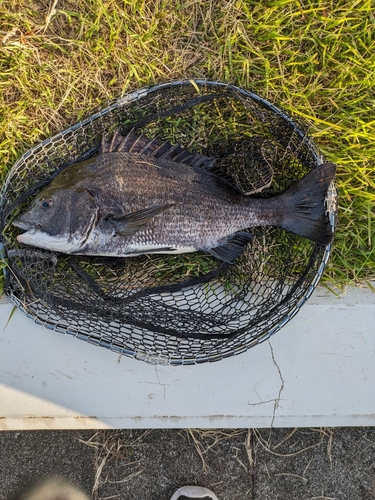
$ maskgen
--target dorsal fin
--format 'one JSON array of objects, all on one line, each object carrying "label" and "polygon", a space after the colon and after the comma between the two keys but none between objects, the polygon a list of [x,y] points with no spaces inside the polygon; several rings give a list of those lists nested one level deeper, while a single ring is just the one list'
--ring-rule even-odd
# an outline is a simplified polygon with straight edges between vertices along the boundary
[{"label": "dorsal fin", "polygon": [[179,145],[173,145],[168,141],[162,141],[157,138],[150,139],[143,135],[139,135],[135,134],[133,129],[124,136],[120,132],[116,131],[113,136],[109,139],[103,136],[101,146],[99,153],[101,154],[117,152],[128,152],[145,154],[157,158],[161,158],[176,162],[184,163],[192,166],[196,166],[207,169],[211,168],[214,164],[215,158],[210,157],[197,153],[193,153]]},{"label": "dorsal fin", "polygon": [[[103,137],[101,147],[99,151],[100,154],[119,152],[127,152],[143,154],[157,158],[165,159],[201,168],[219,177],[243,195],[255,194],[269,186],[273,177],[273,173],[272,169],[266,171],[266,181],[261,177],[257,169],[253,169],[249,172],[246,171],[246,186],[241,182],[237,178],[236,172],[232,173],[216,164],[216,159],[202,154],[190,151],[178,145],[173,145],[168,141],[162,141],[156,137],[149,139],[143,134],[137,135],[132,128],[126,135],[123,135],[117,130],[111,138]],[[240,162],[238,162],[237,168],[241,168]],[[250,173],[252,175],[251,182],[249,180]],[[234,159],[236,155],[231,155]]]}]

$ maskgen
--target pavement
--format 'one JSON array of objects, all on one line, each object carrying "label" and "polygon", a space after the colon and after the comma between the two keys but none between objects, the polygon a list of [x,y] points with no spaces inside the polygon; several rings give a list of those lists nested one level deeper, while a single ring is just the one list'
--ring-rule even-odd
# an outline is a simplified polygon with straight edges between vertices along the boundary
[{"label": "pavement", "polygon": [[11,500],[21,491],[36,480],[48,475],[63,476],[86,491],[93,500],[105,499],[136,500],[169,500],[176,489],[185,484],[203,485],[212,489],[221,500],[375,500],[375,428],[371,427],[346,428],[202,429],[55,431],[0,431],[0,500]]}]

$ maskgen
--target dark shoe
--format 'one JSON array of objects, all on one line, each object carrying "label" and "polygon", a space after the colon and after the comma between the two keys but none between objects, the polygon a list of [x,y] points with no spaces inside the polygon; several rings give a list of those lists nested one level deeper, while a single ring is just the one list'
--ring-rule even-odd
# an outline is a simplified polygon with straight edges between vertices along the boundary
[{"label": "dark shoe", "polygon": [[170,500],[218,500],[217,496],[210,490],[206,488],[198,486],[184,486],[176,491]]}]

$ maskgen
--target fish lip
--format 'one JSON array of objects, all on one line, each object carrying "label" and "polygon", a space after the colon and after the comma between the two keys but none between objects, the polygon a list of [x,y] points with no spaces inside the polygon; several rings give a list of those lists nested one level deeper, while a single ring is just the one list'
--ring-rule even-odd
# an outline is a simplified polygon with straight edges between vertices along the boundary
[{"label": "fish lip", "polygon": [[12,221],[12,225],[20,229],[25,231],[29,231],[37,228],[39,226],[36,224],[34,224],[28,221],[26,221],[19,219],[15,219]]}]

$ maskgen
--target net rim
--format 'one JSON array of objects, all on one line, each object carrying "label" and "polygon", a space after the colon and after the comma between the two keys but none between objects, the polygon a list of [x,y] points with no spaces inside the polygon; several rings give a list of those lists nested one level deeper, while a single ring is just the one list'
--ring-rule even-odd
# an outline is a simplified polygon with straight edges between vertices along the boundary
[{"label": "net rim", "polygon": [[[266,99],[246,89],[228,83],[206,79],[181,79],[145,86],[141,88],[127,92],[100,110],[58,133],[42,141],[26,151],[15,163],[8,173],[0,191],[0,210],[3,206],[7,190],[12,178],[19,167],[30,156],[39,151],[47,145],[97,120],[120,107],[141,99],[154,92],[175,87],[192,85],[198,89],[201,85],[229,89],[251,99],[281,117],[304,141],[318,166],[325,159],[312,139],[308,137],[296,121],[284,111]],[[250,348],[267,340],[289,322],[298,312],[307,299],[311,296],[324,272],[332,249],[332,243],[325,247],[323,255],[318,270],[315,275],[307,290],[296,305],[292,306],[284,316],[266,332],[250,342],[220,354],[196,356],[176,359],[139,352],[117,346],[103,340],[93,339],[89,335],[76,333],[59,327],[50,322],[42,320],[27,310],[19,299],[13,294],[8,295],[10,299],[24,314],[35,322],[51,330],[57,331],[108,349],[122,355],[153,364],[163,364],[173,366],[200,364],[206,362],[213,362],[245,352]],[[327,209],[334,234],[336,227],[336,206],[337,192],[332,185],[331,202]],[[0,258],[3,262],[7,258],[4,244],[0,241]],[[7,267],[3,266],[4,279],[7,273]]]}]

